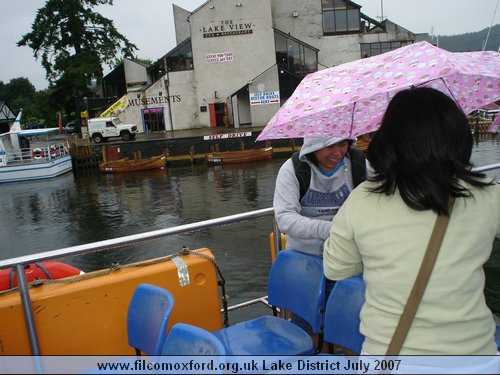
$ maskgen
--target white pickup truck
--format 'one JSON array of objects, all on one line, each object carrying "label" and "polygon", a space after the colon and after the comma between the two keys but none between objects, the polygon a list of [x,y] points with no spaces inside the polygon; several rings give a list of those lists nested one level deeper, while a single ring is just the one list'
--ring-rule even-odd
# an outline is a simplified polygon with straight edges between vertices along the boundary
[{"label": "white pickup truck", "polygon": [[120,137],[124,141],[133,140],[138,132],[137,125],[133,124],[122,124],[118,117],[102,117],[100,118],[88,119],[88,130],[90,138],[96,143],[104,142],[111,137]]}]

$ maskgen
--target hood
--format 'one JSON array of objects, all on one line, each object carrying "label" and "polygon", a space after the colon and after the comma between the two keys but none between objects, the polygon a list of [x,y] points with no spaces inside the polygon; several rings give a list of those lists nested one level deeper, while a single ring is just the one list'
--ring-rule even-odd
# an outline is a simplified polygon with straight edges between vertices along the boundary
[{"label": "hood", "polygon": [[349,140],[353,142],[356,140],[349,138],[338,138],[335,137],[331,138],[304,138],[304,142],[299,155],[299,160],[303,161],[307,161],[306,155],[326,147],[328,147],[345,140]]}]

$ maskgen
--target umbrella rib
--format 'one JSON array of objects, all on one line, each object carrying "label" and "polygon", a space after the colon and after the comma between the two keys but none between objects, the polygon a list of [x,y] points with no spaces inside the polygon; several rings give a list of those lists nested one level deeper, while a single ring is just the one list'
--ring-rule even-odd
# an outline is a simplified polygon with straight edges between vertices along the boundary
[{"label": "umbrella rib", "polygon": [[[438,79],[442,81],[443,84],[452,98],[455,102],[462,110],[463,112],[463,109],[459,102],[455,97],[453,93],[450,89],[446,82],[444,81],[443,77],[439,77]],[[427,82],[422,83],[417,86],[420,86],[426,84],[431,81],[427,81]]]},{"label": "umbrella rib", "polygon": [[453,99],[460,108],[462,108],[460,104],[455,97],[453,93],[448,86],[444,80],[443,77],[438,78],[441,80],[448,91]]},{"label": "umbrella rib", "polygon": [[354,101],[352,110],[351,119],[351,124],[350,128],[349,139],[353,139],[352,134],[354,123],[354,116],[356,104],[356,101]]}]

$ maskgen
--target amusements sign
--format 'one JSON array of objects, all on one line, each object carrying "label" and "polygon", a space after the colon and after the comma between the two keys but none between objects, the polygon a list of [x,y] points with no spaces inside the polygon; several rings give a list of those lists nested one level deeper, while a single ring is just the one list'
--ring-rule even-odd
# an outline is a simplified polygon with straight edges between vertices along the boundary
[{"label": "amusements sign", "polygon": [[250,93],[250,104],[253,105],[258,105],[273,104],[280,103],[280,100],[279,91],[274,91],[270,92],[260,92]]},{"label": "amusements sign", "polygon": [[207,54],[206,56],[206,60],[207,64],[218,63],[223,63],[233,61],[233,53],[231,52],[223,52],[221,53],[215,53]]}]

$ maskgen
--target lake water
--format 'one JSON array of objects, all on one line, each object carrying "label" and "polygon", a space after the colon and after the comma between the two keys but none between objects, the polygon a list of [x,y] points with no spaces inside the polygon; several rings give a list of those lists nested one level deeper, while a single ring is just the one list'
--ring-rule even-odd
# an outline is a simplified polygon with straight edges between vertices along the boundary
[{"label": "lake water", "polygon": [[[4,259],[31,254],[153,230],[176,226],[248,211],[271,207],[276,176],[281,164],[287,159],[276,159],[268,161],[218,167],[203,165],[171,168],[163,170],[121,174],[80,173],[75,176],[71,173],[51,180],[0,185],[0,205],[2,212],[0,216],[0,258]],[[267,274],[270,266],[269,233],[272,229],[272,218],[266,218],[183,235],[173,236],[93,254],[69,258],[65,261],[87,271],[109,267],[116,262],[121,264],[175,253],[185,246],[193,249],[208,247],[213,251],[226,279],[228,293],[233,304],[249,298],[256,298],[266,294]],[[498,137],[481,137],[475,144],[472,159],[476,166],[500,163],[500,141]],[[500,181],[500,170],[488,173]]]}]

